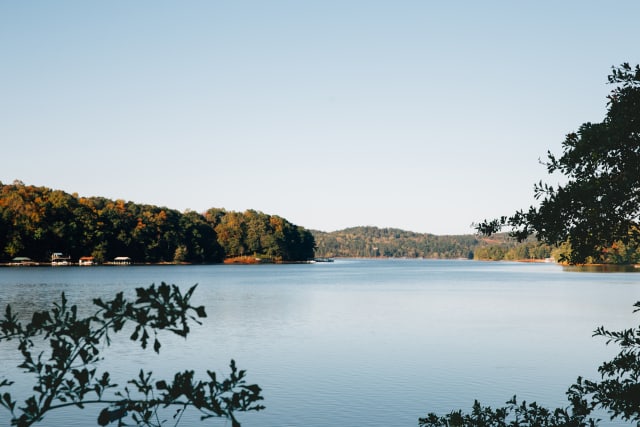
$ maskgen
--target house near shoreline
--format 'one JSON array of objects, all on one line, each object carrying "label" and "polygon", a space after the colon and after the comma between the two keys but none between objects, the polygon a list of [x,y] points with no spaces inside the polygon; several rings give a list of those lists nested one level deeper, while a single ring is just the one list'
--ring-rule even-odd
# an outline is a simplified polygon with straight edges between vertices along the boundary
[{"label": "house near shoreline", "polygon": [[32,259],[28,257],[18,256],[19,257],[14,257],[11,261],[10,265],[19,266],[23,266],[36,265],[37,263],[32,260]]},{"label": "house near shoreline", "polygon": [[81,266],[90,266],[95,264],[95,260],[93,256],[84,256],[79,259],[79,263],[77,263]]},{"label": "house near shoreline", "polygon": [[120,265],[129,265],[133,262],[132,261],[130,257],[123,256],[119,256],[114,258],[113,264]]},{"label": "house near shoreline", "polygon": [[51,265],[54,266],[62,266],[71,265],[71,260],[70,256],[66,256],[59,252],[57,252],[52,254],[51,259]]}]

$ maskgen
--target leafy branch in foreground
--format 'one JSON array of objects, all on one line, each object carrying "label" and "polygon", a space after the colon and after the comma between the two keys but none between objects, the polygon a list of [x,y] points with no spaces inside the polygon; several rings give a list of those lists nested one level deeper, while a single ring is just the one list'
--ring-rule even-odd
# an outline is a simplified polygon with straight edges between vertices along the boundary
[{"label": "leafy branch in foreground", "polygon": [[[600,326],[593,335],[607,338],[607,344],[614,343],[620,347],[620,351],[611,361],[605,362],[597,369],[601,377],[600,381],[585,380],[580,376],[567,392],[568,407],[552,410],[539,406],[535,402],[527,405],[525,401],[518,404],[515,396],[507,402],[507,406],[495,409],[484,407],[476,400],[471,413],[465,414],[461,411],[453,411],[443,417],[432,413],[418,420],[421,427],[442,427],[465,426],[469,427],[508,426],[589,427],[598,425],[600,420],[590,417],[594,410],[605,410],[612,419],[620,419],[640,426],[640,325],[639,327],[620,331],[609,331]],[[640,302],[636,302],[634,312],[640,311]]]},{"label": "leafy branch in foreground", "polygon": [[622,244],[634,252],[640,248],[640,65],[633,67],[625,63],[613,68],[608,80],[614,87],[608,98],[608,111],[601,123],[582,123],[577,132],[569,133],[562,144],[562,155],[558,157],[549,152],[544,163],[549,174],[560,173],[566,178],[566,183],[553,186],[540,181],[534,188],[534,195],[540,206],[518,211],[514,214],[478,224],[475,228],[482,234],[493,234],[506,227],[512,236],[521,241],[531,234],[548,244],[571,243],[571,252],[563,259],[573,264],[589,262],[604,262],[613,245]]},{"label": "leafy branch in foreground", "polygon": [[515,396],[507,402],[507,406],[499,408],[483,407],[476,399],[471,414],[464,414],[460,411],[453,411],[445,416],[441,416],[431,413],[424,418],[419,418],[419,426],[424,427],[452,427],[456,426],[479,427],[497,426],[504,427],[508,426],[515,427],[519,426],[578,427],[597,426],[597,421],[577,412],[573,412],[563,408],[558,408],[552,411],[538,405],[534,402],[529,404],[525,402],[518,403]]},{"label": "leafy branch in foreground", "polygon": [[[207,316],[204,307],[191,306],[190,301],[196,286],[192,287],[183,295],[177,286],[163,283],[159,287],[136,288],[137,298],[133,301],[126,300],[121,292],[112,300],[93,299],[98,311],[87,317],[79,317],[76,305],[69,305],[65,293],[48,311],[35,311],[29,324],[23,325],[8,304],[3,318],[0,322],[0,342],[16,340],[24,362],[17,366],[35,378],[34,393],[19,404],[8,391],[0,395],[0,405],[11,413],[11,425],[22,427],[30,426],[44,419],[45,415],[53,410],[74,406],[82,408],[90,404],[105,405],[98,418],[98,424],[105,425],[115,421],[124,426],[127,419],[140,426],[161,426],[167,422],[161,419],[161,411],[169,407],[177,407],[174,417],[177,426],[186,408],[192,407],[199,411],[203,420],[214,417],[223,417],[231,420],[233,426],[240,426],[234,412],[264,409],[257,402],[263,399],[258,385],[246,385],[244,370],[238,370],[233,359],[230,364],[230,376],[219,381],[214,372],[207,371],[208,380],[196,380],[193,371],[177,372],[172,381],[152,379],[152,373],[142,371],[122,389],[112,382],[108,371],[98,374],[96,366],[102,358],[100,350],[111,343],[111,334],[122,331],[126,323],[135,324],[130,339],[145,348],[153,341],[153,349],[157,354],[161,347],[157,332],[166,330],[186,338],[190,330],[189,323]],[[3,377],[0,381],[0,388],[9,388],[15,383]]]}]

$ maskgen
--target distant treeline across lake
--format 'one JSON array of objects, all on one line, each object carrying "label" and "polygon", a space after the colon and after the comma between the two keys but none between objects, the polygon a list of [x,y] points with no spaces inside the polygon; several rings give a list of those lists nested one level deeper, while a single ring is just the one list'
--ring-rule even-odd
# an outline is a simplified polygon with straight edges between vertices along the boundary
[{"label": "distant treeline across lake", "polygon": [[213,207],[203,213],[191,211],[180,212],[174,209],[100,197],[84,197],[45,187],[26,185],[18,180],[10,184],[0,184],[0,263],[51,262],[52,257],[77,263],[81,260],[91,264],[112,263],[127,260],[134,263],[189,263],[200,264],[219,263],[231,258],[253,259],[257,262],[289,262],[306,261],[315,257],[418,258],[503,260],[545,259],[554,256],[552,247],[533,240],[518,244],[503,234],[487,239],[473,234],[440,236],[391,228],[356,227],[330,232],[312,230],[293,224],[282,217],[251,210],[235,212]]}]

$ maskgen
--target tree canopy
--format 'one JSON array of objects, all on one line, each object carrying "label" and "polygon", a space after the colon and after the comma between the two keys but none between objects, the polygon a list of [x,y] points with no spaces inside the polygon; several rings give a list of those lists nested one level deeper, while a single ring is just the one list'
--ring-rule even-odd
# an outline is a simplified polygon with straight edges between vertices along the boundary
[{"label": "tree canopy", "polygon": [[521,240],[532,234],[550,244],[570,243],[571,249],[565,259],[571,263],[603,262],[616,245],[624,245],[625,249],[634,252],[639,248],[640,235],[640,66],[633,67],[625,63],[612,69],[607,81],[614,86],[608,98],[607,114],[601,123],[583,123],[576,132],[569,133],[562,144],[562,153],[559,157],[548,151],[545,165],[549,174],[558,172],[566,176],[566,183],[555,185],[540,182],[534,186],[535,198],[541,201],[538,207],[530,207],[527,211],[521,210],[512,215],[481,223],[477,227],[480,232],[490,234],[508,226],[512,235]]},{"label": "tree canopy", "polygon": [[315,242],[310,232],[280,217],[250,210],[243,213],[229,212],[222,209],[211,209],[205,214],[189,211],[182,213],[174,209],[100,197],[82,197],[59,190],[29,185],[16,181],[7,185],[0,183],[0,260],[23,256],[38,260],[49,260],[52,253],[61,252],[75,259],[84,256],[93,256],[97,262],[109,261],[118,256],[126,256],[140,263],[172,262],[211,263],[221,262],[225,257],[245,255],[263,256],[279,261],[303,261],[314,257]]}]

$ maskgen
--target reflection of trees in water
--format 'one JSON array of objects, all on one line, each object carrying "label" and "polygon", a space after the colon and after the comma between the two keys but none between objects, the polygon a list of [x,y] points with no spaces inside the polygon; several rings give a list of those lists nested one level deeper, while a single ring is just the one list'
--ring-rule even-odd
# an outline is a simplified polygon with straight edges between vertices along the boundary
[{"label": "reflection of trees in water", "polygon": [[565,271],[577,272],[602,273],[640,273],[640,269],[632,265],[624,265],[602,264],[597,265],[572,265],[564,266]]}]

